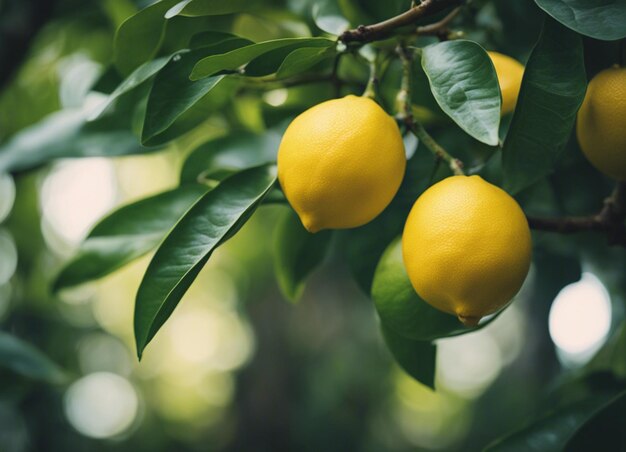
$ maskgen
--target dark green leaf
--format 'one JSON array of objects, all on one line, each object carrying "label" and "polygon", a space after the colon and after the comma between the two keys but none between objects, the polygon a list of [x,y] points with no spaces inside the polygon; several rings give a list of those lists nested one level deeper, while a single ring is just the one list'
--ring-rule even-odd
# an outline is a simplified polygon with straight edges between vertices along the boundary
[{"label": "dark green leaf", "polygon": [[7,333],[0,331],[0,367],[3,367],[23,376],[55,384],[62,383],[66,378],[63,372],[56,364],[34,347]]},{"label": "dark green leaf", "polygon": [[614,404],[623,402],[626,397],[626,393],[622,392],[620,395],[610,394],[594,395],[571,406],[563,408],[551,413],[534,423],[498,441],[487,447],[486,451],[527,452],[560,452],[565,450],[569,441],[579,429],[603,411],[609,408]]},{"label": "dark green leaf", "polygon": [[166,21],[165,14],[170,8],[177,4],[179,0],[161,0],[147,7],[125,20],[117,30],[114,43],[114,61],[119,70],[124,74],[129,74],[143,63],[152,59],[157,53],[164,38]]},{"label": "dark green leaf", "polygon": [[179,221],[158,249],[145,274],[138,291],[135,306],[134,329],[138,355],[140,359],[145,347],[169,317],[182,297],[216,248],[235,234],[249,218],[275,183],[276,177],[275,167],[262,166],[243,171],[228,178],[214,189],[202,197]]},{"label": "dark green leaf", "polygon": [[579,33],[594,38],[604,40],[616,40],[626,37],[626,3],[622,0],[535,0],[538,6],[551,16],[566,26]]},{"label": "dark green leaf", "polygon": [[276,276],[283,295],[292,302],[297,301],[303,291],[306,278],[323,260],[328,250],[332,236],[332,231],[324,231],[314,234],[309,233],[302,225],[298,217],[293,210],[289,209],[278,222],[275,232],[274,243],[274,259]]},{"label": "dark green leaf", "polygon": [[160,58],[145,63],[140,66],[129,75],[108,97],[96,110],[89,115],[90,120],[96,119],[98,117],[119,97],[138,87],[162,69],[167,64],[171,57],[172,56]]},{"label": "dark green leaf", "polygon": [[434,389],[434,384],[436,364],[436,346],[430,342],[410,340],[398,334],[384,325],[381,325],[381,330],[387,346],[397,363],[414,379],[429,387]]},{"label": "dark green leaf", "polygon": [[295,49],[297,47],[312,47],[317,46],[321,47],[334,45],[334,41],[326,38],[284,38],[259,43],[240,48],[220,55],[209,56],[199,61],[195,66],[191,74],[191,79],[196,80],[213,75],[222,71],[233,71],[238,69],[252,60],[277,49],[288,47]]},{"label": "dark green leaf", "polygon": [[383,326],[408,339],[426,341],[468,333],[481,328],[497,317],[492,317],[475,328],[464,327],[457,318],[434,308],[420,298],[411,284],[405,269],[402,257],[401,240],[396,240],[386,250],[376,270],[372,287],[372,296]]},{"label": "dark green leaf", "polygon": [[422,66],[429,80],[432,92],[440,107],[464,130],[474,138],[489,145],[497,145],[501,105],[500,92],[496,73],[488,55],[484,49],[474,42],[461,40],[443,42],[425,47],[422,51]]},{"label": "dark green leaf", "polygon": [[219,181],[226,175],[259,165],[275,162],[281,136],[277,131],[268,131],[262,134],[255,134],[248,132],[242,132],[213,140],[202,145],[189,155],[183,166],[181,173],[181,183],[197,181],[199,175],[202,179]]},{"label": "dark green leaf", "polygon": [[253,10],[261,4],[261,0],[183,0],[168,11],[167,16],[172,17],[176,15],[191,16],[206,16],[230,14],[245,11],[247,12]]},{"label": "dark green leaf", "polygon": [[580,36],[550,18],[546,18],[542,32],[527,64],[515,112],[504,144],[503,153],[504,187],[511,193],[516,193],[552,172],[555,164],[568,140],[579,108],[585,95],[586,83],[582,45]]},{"label": "dark green leaf", "polygon": [[156,195],[122,207],[106,217],[96,225],[79,249],[75,257],[66,265],[57,278],[54,284],[54,291],[80,284],[103,277],[148,252],[159,244],[178,220],[208,189],[204,186],[192,184],[180,187],[176,189]]},{"label": "dark green leaf", "polygon": [[[148,98],[142,134],[142,142],[154,144],[168,141],[161,136],[174,125],[178,135],[188,131],[205,120],[211,112],[230,97],[231,89],[234,85],[230,83],[223,85],[222,90],[217,96],[212,91],[219,86],[225,77],[220,75],[196,81],[189,80],[189,75],[197,61],[207,56],[229,51],[247,45],[249,41],[238,38],[226,40],[214,45],[180,53],[173,57],[167,65],[157,74]],[[166,134],[167,138],[177,138],[175,133]]]}]

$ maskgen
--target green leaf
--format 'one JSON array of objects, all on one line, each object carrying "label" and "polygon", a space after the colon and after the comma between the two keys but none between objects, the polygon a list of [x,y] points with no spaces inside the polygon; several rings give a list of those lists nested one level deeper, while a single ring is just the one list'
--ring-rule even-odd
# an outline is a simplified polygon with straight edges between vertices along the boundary
[{"label": "green leaf", "polygon": [[295,50],[288,54],[279,67],[277,73],[277,78],[286,78],[303,72],[326,60],[334,58],[336,54],[336,49],[333,47],[325,47],[321,48],[315,47],[303,47]]},{"label": "green leaf", "polygon": [[498,144],[498,134],[500,119],[501,97],[497,77],[492,62],[484,49],[475,42],[463,40],[456,40],[443,42],[425,47],[422,51],[421,64],[428,78],[432,92],[437,102],[444,112],[467,133],[481,142],[494,146]]},{"label": "green leaf", "polygon": [[142,146],[130,129],[130,119],[127,114],[102,117],[95,121],[87,122],[88,111],[84,109],[69,109],[53,113],[37,123],[18,132],[10,140],[0,147],[0,173],[32,169],[55,159],[64,158],[106,156],[116,156],[152,152],[159,149]]},{"label": "green leaf", "polygon": [[49,383],[56,384],[64,382],[66,377],[63,371],[52,361],[33,346],[15,337],[4,332],[0,331],[0,366],[26,377],[44,381]]},{"label": "green leaf", "polygon": [[184,186],[146,198],[120,208],[101,220],[93,229],[87,238],[81,245],[75,257],[66,265],[58,276],[53,286],[54,291],[74,286],[97,279],[109,274],[135,259],[147,253],[158,245],[179,219],[209,188],[194,184]]},{"label": "green leaf", "polygon": [[503,148],[504,188],[511,193],[516,193],[551,173],[570,136],[577,112],[583,100],[586,89],[586,79],[582,45],[580,36],[550,18],[546,18],[542,32],[527,64],[516,108]]},{"label": "green leaf", "polygon": [[582,401],[551,413],[528,426],[492,444],[485,449],[486,451],[527,452],[560,452],[567,449],[568,442],[578,430],[603,411],[618,403],[623,403],[626,398],[626,391],[618,395],[612,394],[593,395]]},{"label": "green leaf", "polygon": [[440,338],[455,336],[478,330],[494,320],[496,316],[490,318],[475,328],[466,328],[455,316],[437,310],[420,298],[411,284],[405,269],[402,256],[401,241],[398,239],[387,248],[376,270],[372,286],[372,297],[383,325],[397,334],[412,340],[430,341]]},{"label": "green leaf", "polygon": [[337,1],[333,0],[320,0],[322,1],[315,2],[313,8],[313,18],[317,27],[326,32],[331,34],[338,35],[350,28],[350,21],[344,17]]},{"label": "green leaf", "polygon": [[314,234],[309,233],[302,225],[294,210],[288,209],[278,221],[275,232],[274,243],[274,266],[279,286],[283,294],[288,300],[295,302],[301,296],[306,278],[324,259],[328,250],[332,236],[332,231],[324,231]]},{"label": "green leaf", "polygon": [[184,164],[181,173],[181,183],[196,181],[200,177],[205,180],[221,180],[228,175],[249,168],[275,162],[277,153],[281,138],[279,131],[270,130],[260,134],[255,134],[248,132],[239,132],[204,143],[189,155]]},{"label": "green leaf", "polygon": [[[225,42],[233,40],[236,41],[243,41],[241,46],[234,46],[229,49],[224,49],[223,52],[247,45],[255,44],[249,40],[230,33],[211,31],[206,31],[193,35],[189,44],[190,48],[195,49],[202,47],[210,47],[218,45],[224,45]],[[213,52],[214,54],[221,52]]]},{"label": "green leaf", "polygon": [[[169,138],[181,135],[206,120],[207,116],[229,98],[233,84],[226,84],[222,86],[226,93],[222,92],[215,96],[213,91],[223,81],[224,76],[220,75],[196,81],[189,80],[189,74],[198,60],[207,56],[224,52],[247,45],[250,41],[239,38],[224,40],[214,45],[180,53],[173,57],[170,61],[156,76],[151,90],[149,94],[142,134],[142,144],[156,144],[165,142]],[[175,125],[176,133],[164,134]]]},{"label": "green leaf", "polygon": [[[265,76],[279,71],[283,64],[293,53],[303,49],[307,49],[310,60],[305,60],[296,54],[294,63],[287,63],[290,65],[296,64],[304,69],[307,69],[320,61],[319,59],[315,59],[314,54],[319,58],[318,53],[325,53],[327,50],[329,56],[334,55],[333,46],[329,46],[328,41],[324,40],[314,42],[315,45],[310,47],[302,47],[300,43],[292,44],[288,46],[277,48],[263,54],[255,58],[248,63],[245,68],[245,75],[255,77]],[[295,74],[300,70],[297,66]]]},{"label": "green leaf", "polygon": [[290,47],[294,49],[297,47],[331,46],[335,42],[326,38],[285,38],[262,42],[244,47],[219,55],[209,56],[199,61],[194,67],[190,78],[196,80],[213,75],[222,71],[234,71],[238,69],[243,65],[258,57],[272,51],[286,47]]},{"label": "green leaf", "polygon": [[166,21],[164,14],[180,0],[161,0],[141,10],[123,22],[116,32],[114,43],[114,63],[123,74],[129,74],[143,63],[154,58],[158,51],[164,39]]},{"label": "green leaf", "polygon": [[140,359],[145,347],[169,317],[215,249],[235,234],[251,216],[275,183],[276,177],[275,167],[263,166],[243,171],[226,179],[214,189],[205,195],[183,216],[160,246],[147,269],[137,294],[135,307],[134,328],[138,355]]},{"label": "green leaf", "polygon": [[183,0],[173,7],[167,13],[167,17],[173,17],[177,15],[188,16],[205,16],[230,14],[244,11],[248,12],[260,6],[262,2],[259,0]]},{"label": "green leaf", "polygon": [[396,361],[404,371],[408,373],[412,378],[433,389],[434,385],[436,365],[436,346],[430,342],[416,341],[403,337],[381,323],[381,329],[386,345]]},{"label": "green leaf", "polygon": [[171,57],[169,56],[150,61],[143,64],[136,69],[116,88],[100,106],[89,115],[89,120],[93,120],[97,118],[119,97],[127,93],[141,85],[158,72],[167,64]]},{"label": "green leaf", "polygon": [[622,0],[535,0],[537,5],[556,20],[575,31],[581,34],[600,40],[618,40],[626,37],[626,3]]}]

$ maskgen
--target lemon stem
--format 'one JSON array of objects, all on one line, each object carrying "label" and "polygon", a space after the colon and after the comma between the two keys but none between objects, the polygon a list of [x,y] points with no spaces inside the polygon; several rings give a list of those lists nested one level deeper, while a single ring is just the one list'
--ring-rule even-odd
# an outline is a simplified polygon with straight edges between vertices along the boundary
[{"label": "lemon stem", "polygon": [[376,98],[377,87],[378,83],[377,68],[375,61],[368,61],[370,73],[368,81],[364,92],[362,96],[374,99]]},{"label": "lemon stem", "polygon": [[421,123],[414,118],[411,105],[411,93],[410,89],[411,73],[412,55],[404,45],[399,45],[397,51],[402,62],[403,72],[401,87],[398,93],[396,101],[399,118],[404,122],[406,126],[418,139],[426,147],[433,153],[437,160],[445,161],[454,175],[465,175],[462,162],[449,154],[426,130]]}]

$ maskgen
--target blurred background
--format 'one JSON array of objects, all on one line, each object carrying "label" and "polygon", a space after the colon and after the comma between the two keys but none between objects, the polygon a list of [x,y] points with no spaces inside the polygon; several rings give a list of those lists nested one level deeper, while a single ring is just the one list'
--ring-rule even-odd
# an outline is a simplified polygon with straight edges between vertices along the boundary
[{"label": "blurred background", "polygon": [[[33,345],[65,371],[64,378],[52,384],[34,376],[23,376],[0,365],[0,450],[8,452],[37,451],[109,451],[282,450],[341,451],[478,450],[556,402],[547,396],[555,385],[591,368],[603,371],[608,361],[596,353],[624,320],[626,284],[624,252],[607,248],[602,237],[538,236],[532,272],[515,302],[499,319],[477,333],[438,341],[436,392],[412,380],[395,365],[383,343],[372,303],[350,277],[340,242],[311,279],[297,306],[283,300],[272,273],[272,233],[280,206],[264,206],[239,235],[218,250],[139,363],[135,356],[132,325],[134,295],[150,257],[143,258],[94,284],[51,296],[49,283],[95,223],[113,208],[175,186],[183,159],[193,138],[174,142],[157,153],[131,157],[67,159],[30,171],[0,175],[0,330]],[[110,63],[115,27],[135,9],[151,2],[120,0],[0,0],[0,144],[59,109],[77,109],[91,102],[89,90]],[[527,209],[541,213],[553,206],[551,196],[569,193],[564,209],[573,213],[594,211],[611,186],[585,163],[574,143],[561,165],[577,177],[553,177],[549,193],[542,184],[522,196]],[[529,2],[495,2],[485,5],[478,17],[490,32],[482,39],[525,62],[540,28],[539,13]],[[267,93],[260,108],[267,112],[287,101],[284,89]],[[275,3],[298,12],[310,9],[314,2],[293,0]],[[241,18],[239,34],[259,32],[253,16]],[[516,19],[521,14],[528,19],[523,26]],[[314,29],[306,20],[297,26]]]}]

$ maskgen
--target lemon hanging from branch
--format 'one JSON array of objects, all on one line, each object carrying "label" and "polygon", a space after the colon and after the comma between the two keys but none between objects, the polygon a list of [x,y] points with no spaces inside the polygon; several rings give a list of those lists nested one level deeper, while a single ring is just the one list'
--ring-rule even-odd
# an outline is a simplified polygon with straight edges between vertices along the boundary
[{"label": "lemon hanging from branch", "polygon": [[403,257],[409,278],[417,293],[427,302],[436,308],[455,315],[466,325],[473,326],[484,316],[495,312],[510,301],[520,288],[529,270],[531,255],[531,237],[526,217],[516,201],[504,191],[476,176],[452,176],[432,186],[422,194],[415,203],[407,219],[402,239]]},{"label": "lemon hanging from branch", "polygon": [[286,130],[280,145],[278,155],[278,178],[287,199],[308,231],[315,232],[326,229],[354,228],[367,223],[380,214],[389,204],[399,188],[405,172],[406,160],[402,138],[396,122],[374,100],[350,95],[340,99],[329,100],[313,107],[296,117]]}]

